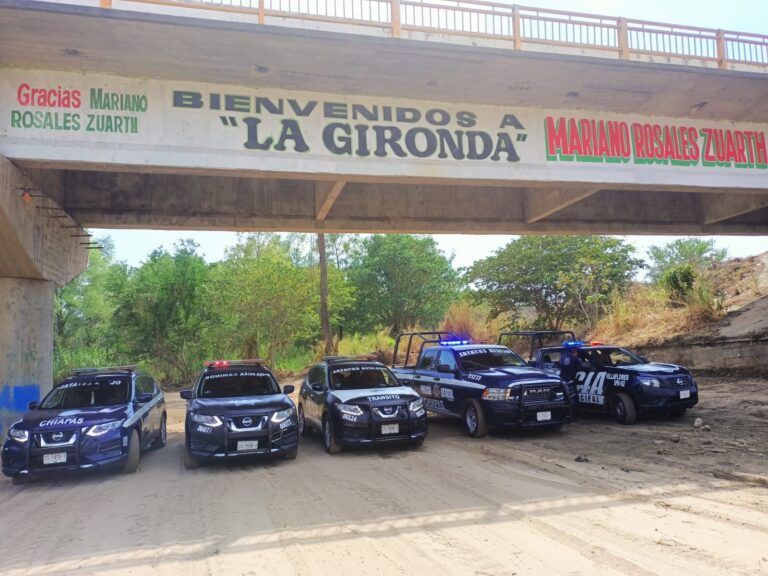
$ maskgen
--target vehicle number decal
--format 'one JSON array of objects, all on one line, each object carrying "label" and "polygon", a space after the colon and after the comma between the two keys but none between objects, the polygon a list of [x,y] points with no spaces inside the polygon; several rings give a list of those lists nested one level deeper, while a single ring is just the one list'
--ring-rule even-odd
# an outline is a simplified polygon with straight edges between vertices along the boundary
[{"label": "vehicle number decal", "polygon": [[423,399],[424,404],[428,409],[432,409],[445,410],[445,407],[443,401],[429,398],[431,399]]},{"label": "vehicle number decal", "polygon": [[293,423],[294,422],[290,419],[288,419],[280,423],[280,426],[279,426],[281,430],[284,430],[290,427]]},{"label": "vehicle number decal", "polygon": [[469,380],[479,381],[483,379],[482,378],[480,375],[474,374],[470,374],[465,377]]},{"label": "vehicle number decal", "polygon": [[357,417],[353,415],[345,413],[342,414],[342,419],[348,421],[353,422],[357,422]]},{"label": "vehicle number decal", "polygon": [[604,384],[606,376],[606,372],[592,372],[588,374],[582,371],[577,373],[576,377],[577,383],[577,387],[579,394],[579,402],[593,404],[604,405],[605,399],[603,394]]},{"label": "vehicle number decal", "polygon": [[207,426],[202,425],[198,425],[196,431],[202,433],[206,434],[210,434],[212,432],[212,428]]}]

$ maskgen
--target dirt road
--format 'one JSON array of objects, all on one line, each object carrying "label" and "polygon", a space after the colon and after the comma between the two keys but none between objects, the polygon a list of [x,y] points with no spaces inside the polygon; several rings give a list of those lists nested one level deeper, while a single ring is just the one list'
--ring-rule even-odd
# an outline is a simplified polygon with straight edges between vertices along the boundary
[{"label": "dirt road", "polygon": [[[40,574],[301,575],[392,574],[498,575],[607,574],[652,575],[768,574],[768,422],[767,381],[731,381],[701,379],[702,404],[683,420],[648,420],[631,427],[621,427],[599,417],[585,418],[556,434],[502,434],[475,441],[465,436],[455,420],[432,418],[429,438],[422,448],[355,451],[332,457],[325,454],[318,439],[303,440],[296,462],[272,461],[184,470],[182,464],[182,403],[174,392],[168,394],[171,426],[167,448],[145,454],[135,475],[104,474],[37,482],[19,486],[0,480],[0,573],[12,575]],[[710,430],[691,427],[697,415]]]}]

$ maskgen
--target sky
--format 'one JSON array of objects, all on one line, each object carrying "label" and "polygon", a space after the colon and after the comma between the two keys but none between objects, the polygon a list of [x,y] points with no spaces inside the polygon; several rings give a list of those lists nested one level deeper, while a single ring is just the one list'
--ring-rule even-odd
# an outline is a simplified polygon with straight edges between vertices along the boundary
[{"label": "sky", "polygon": [[[559,9],[611,16],[618,16],[660,22],[764,34],[768,33],[768,0],[636,0],[570,0],[566,3],[561,0],[530,0],[522,3],[529,7]],[[163,246],[169,250],[178,239],[191,238],[201,245],[200,251],[209,262],[223,258],[226,247],[235,243],[236,233],[227,232],[92,230],[96,236],[110,235],[115,243],[115,257],[133,266],[139,265],[153,249]],[[488,256],[508,243],[515,236],[434,235],[437,242],[446,253],[454,255],[454,266],[467,267],[477,260]],[[718,248],[726,248],[730,257],[743,257],[768,251],[768,236],[752,237],[734,237],[716,236],[715,241]],[[648,246],[665,244],[677,238],[672,236],[627,236],[627,240],[638,248],[638,256],[645,257]]]}]

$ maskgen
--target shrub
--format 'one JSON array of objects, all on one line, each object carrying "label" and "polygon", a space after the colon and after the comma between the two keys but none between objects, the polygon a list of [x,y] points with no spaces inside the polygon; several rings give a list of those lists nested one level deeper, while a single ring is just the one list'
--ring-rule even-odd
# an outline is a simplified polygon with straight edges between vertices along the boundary
[{"label": "shrub", "polygon": [[680,264],[671,267],[664,271],[659,281],[669,295],[671,303],[678,306],[684,305],[693,291],[694,285],[697,275],[690,264]]}]

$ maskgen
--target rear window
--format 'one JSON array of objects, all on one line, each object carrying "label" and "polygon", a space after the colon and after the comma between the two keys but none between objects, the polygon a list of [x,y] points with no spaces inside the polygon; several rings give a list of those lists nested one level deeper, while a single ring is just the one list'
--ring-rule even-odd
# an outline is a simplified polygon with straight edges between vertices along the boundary
[{"label": "rear window", "polygon": [[387,368],[380,366],[360,365],[358,366],[351,366],[335,367],[331,369],[331,388],[335,390],[355,390],[384,387],[399,386],[400,384],[391,372]]},{"label": "rear window", "polygon": [[81,376],[65,380],[48,394],[41,404],[41,409],[57,409],[84,408],[94,406],[107,406],[127,403],[129,398],[131,378],[127,376]]},{"label": "rear window", "polygon": [[216,372],[205,375],[200,386],[199,398],[226,398],[248,396],[260,396],[280,393],[280,390],[272,374],[266,371],[252,370],[241,370],[243,371]]}]

